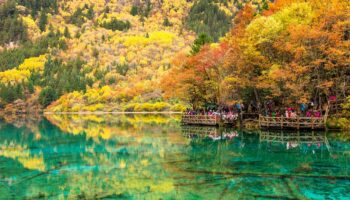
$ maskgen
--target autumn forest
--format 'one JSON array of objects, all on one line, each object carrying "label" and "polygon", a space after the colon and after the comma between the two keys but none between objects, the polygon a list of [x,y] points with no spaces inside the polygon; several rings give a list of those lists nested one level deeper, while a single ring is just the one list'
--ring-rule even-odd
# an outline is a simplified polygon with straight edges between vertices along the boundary
[{"label": "autumn forest", "polygon": [[190,108],[204,108],[209,104],[230,106],[239,103],[249,104],[252,102],[263,111],[265,102],[270,101],[281,107],[312,102],[321,109],[332,96],[343,100],[342,124],[349,124],[350,108],[350,2],[346,0],[210,0],[128,0],[124,1],[112,0],[85,1],[53,0],[0,0],[0,106],[3,113],[60,112],[136,112],[171,111],[180,112]]}]

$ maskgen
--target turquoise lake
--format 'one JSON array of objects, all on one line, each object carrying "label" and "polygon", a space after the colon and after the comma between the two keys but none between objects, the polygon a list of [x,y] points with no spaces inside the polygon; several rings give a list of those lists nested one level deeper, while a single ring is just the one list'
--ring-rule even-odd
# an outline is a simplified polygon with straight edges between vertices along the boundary
[{"label": "turquoise lake", "polygon": [[0,199],[211,199],[350,199],[350,133],[259,131],[236,130],[228,128],[198,127],[191,126],[181,127],[180,116],[174,115],[48,115],[40,117],[7,118],[0,121]]}]

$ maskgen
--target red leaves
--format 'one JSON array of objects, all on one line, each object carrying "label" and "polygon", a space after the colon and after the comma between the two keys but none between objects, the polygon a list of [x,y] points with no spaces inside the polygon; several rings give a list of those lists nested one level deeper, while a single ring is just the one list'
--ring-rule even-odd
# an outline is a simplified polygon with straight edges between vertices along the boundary
[{"label": "red leaves", "polygon": [[[318,95],[325,96],[344,87],[344,83],[336,82],[344,80],[341,76],[347,73],[350,67],[350,42],[343,37],[350,28],[350,15],[349,8],[347,8],[337,0],[325,3],[320,0],[311,0],[308,7],[302,4],[310,14],[310,20],[300,21],[287,17],[296,15],[287,12],[301,12],[289,8],[296,0],[279,0],[263,15],[270,16],[276,14],[276,29],[280,30],[276,36],[258,44],[250,38],[260,38],[258,30],[249,34],[257,34],[257,37],[252,37],[245,31],[254,18],[254,12],[249,3],[236,17],[234,27],[228,36],[219,44],[203,46],[200,52],[194,56],[182,57],[177,62],[182,75],[177,75],[175,81],[180,88],[186,83],[187,89],[195,88],[196,94],[212,101],[213,93],[218,96],[218,102],[232,102],[233,98],[241,98],[239,94],[253,89],[268,91],[263,98],[282,97],[284,102],[307,102],[315,93],[315,88],[318,88]],[[294,20],[292,25],[281,28],[279,20]],[[265,31],[273,32],[267,27]]]}]

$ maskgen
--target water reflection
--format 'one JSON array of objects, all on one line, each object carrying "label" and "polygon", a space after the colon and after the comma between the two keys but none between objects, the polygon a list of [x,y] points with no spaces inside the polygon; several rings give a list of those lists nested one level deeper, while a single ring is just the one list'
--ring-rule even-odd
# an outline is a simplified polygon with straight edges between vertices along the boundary
[{"label": "water reflection", "polygon": [[189,138],[192,139],[198,139],[209,138],[214,141],[219,140],[233,140],[234,138],[239,136],[238,130],[234,130],[229,128],[219,128],[211,126],[182,126],[181,129],[184,136]]},{"label": "water reflection", "polygon": [[121,199],[200,199],[265,198],[303,199],[346,198],[350,190],[349,168],[350,154],[350,142],[337,134],[266,132],[253,133],[226,128],[182,126],[179,125],[180,116],[154,115],[49,115],[35,120],[24,118],[8,120],[0,123],[0,194],[3,199],[15,198],[69,198],[73,199],[80,198],[94,199],[98,198]]},{"label": "water reflection", "polygon": [[325,133],[309,132],[275,132],[261,131],[259,132],[260,138],[260,142],[275,143],[280,144],[286,147],[287,150],[295,148],[304,149],[308,148],[313,149],[319,149],[325,147],[329,150],[330,150],[330,146],[327,137]]}]

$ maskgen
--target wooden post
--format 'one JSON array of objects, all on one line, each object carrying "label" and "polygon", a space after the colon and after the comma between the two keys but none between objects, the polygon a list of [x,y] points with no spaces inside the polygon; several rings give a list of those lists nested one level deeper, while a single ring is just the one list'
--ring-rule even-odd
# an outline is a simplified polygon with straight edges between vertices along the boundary
[{"label": "wooden post", "polygon": [[259,127],[261,130],[261,114],[259,114]]},{"label": "wooden post", "polygon": [[281,129],[283,129],[284,116],[282,116],[280,120],[281,120],[280,124],[281,122]]},{"label": "wooden post", "polygon": [[300,118],[301,117],[297,116],[297,130],[301,129],[300,128]]}]

